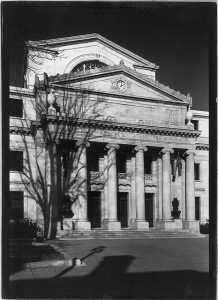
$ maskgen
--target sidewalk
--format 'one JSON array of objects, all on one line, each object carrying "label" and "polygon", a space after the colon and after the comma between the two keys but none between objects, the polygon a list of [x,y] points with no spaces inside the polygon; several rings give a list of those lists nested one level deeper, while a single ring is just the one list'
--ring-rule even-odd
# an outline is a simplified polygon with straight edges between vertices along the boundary
[{"label": "sidewalk", "polygon": [[208,299],[208,239],[207,239],[139,240],[119,240],[60,241],[49,242],[64,252],[66,259],[80,258],[87,265],[78,267],[77,266],[61,267],[28,268],[12,274],[10,278],[11,284],[11,295],[28,299],[35,298],[57,298],[61,299],[66,298],[76,299],[87,298],[111,299],[120,298],[126,299],[131,298],[163,298],[167,299],[171,298],[175,299],[183,298]]}]

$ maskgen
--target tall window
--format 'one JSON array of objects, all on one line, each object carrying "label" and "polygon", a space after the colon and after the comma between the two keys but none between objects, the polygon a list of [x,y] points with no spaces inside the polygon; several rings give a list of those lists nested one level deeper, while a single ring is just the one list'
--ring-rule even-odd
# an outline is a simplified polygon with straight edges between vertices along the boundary
[{"label": "tall window", "polygon": [[195,163],[194,166],[195,181],[196,180],[200,180],[200,164],[199,163]]},{"label": "tall window", "polygon": [[192,120],[192,122],[194,125],[194,130],[199,130],[199,121],[197,120]]},{"label": "tall window", "polygon": [[23,170],[23,152],[21,151],[10,151],[10,171],[17,171],[22,172]]},{"label": "tall window", "polygon": [[122,153],[117,153],[117,172],[120,173],[126,173],[126,154]]},{"label": "tall window", "polygon": [[87,167],[88,171],[94,171],[98,172],[99,170],[99,162],[100,156],[98,152],[92,151],[87,151]]},{"label": "tall window", "polygon": [[196,220],[200,220],[200,197],[195,197],[195,218]]},{"label": "tall window", "polygon": [[22,118],[23,116],[23,101],[19,99],[14,99],[10,98],[9,100],[9,104],[10,116],[14,117],[18,117]]},{"label": "tall window", "polygon": [[23,219],[24,215],[24,209],[23,192],[17,191],[11,191],[10,194],[10,219],[13,220]]},{"label": "tall window", "polygon": [[145,153],[144,160],[144,164],[145,174],[152,174],[152,157],[148,155],[148,157]]}]

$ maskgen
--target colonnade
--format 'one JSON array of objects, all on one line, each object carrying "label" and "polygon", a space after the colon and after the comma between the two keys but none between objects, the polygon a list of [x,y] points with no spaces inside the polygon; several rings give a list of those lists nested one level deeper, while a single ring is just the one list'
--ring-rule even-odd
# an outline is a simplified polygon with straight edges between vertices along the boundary
[{"label": "colonnade", "polygon": [[[147,150],[147,147],[143,145],[137,145],[134,149],[135,154],[132,160],[131,195],[131,207],[132,211],[135,218],[130,219],[131,227],[140,230],[145,230],[149,228],[149,224],[145,219],[145,190],[144,167],[144,154]],[[105,162],[104,177],[106,177],[104,193],[107,198],[107,205],[108,217],[104,223],[104,228],[108,230],[121,230],[121,225],[117,218],[117,194],[118,190],[117,177],[117,171],[116,152],[119,148],[119,145],[115,144],[107,144],[106,146],[107,154]],[[159,159],[161,160],[161,169],[158,175],[159,177],[159,191],[161,194],[162,204],[161,202],[162,216],[162,220],[160,220],[160,227],[168,230],[175,229],[175,225],[171,217],[171,166],[170,159],[171,155],[174,151],[170,148],[163,148],[160,153]],[[89,143],[76,142],[76,146],[78,147],[79,158],[78,163],[78,191],[79,213],[75,226],[75,230],[90,230],[91,228],[90,222],[88,221],[87,206],[87,147],[89,147]],[[194,185],[194,152],[190,150],[185,152],[186,161],[185,172],[185,197],[186,205],[185,219],[183,222],[183,228],[197,231],[198,224],[195,219],[195,208]]]}]

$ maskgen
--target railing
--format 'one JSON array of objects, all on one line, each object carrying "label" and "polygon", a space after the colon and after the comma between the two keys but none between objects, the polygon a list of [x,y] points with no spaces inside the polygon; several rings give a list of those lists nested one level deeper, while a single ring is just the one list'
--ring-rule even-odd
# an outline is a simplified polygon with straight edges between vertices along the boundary
[{"label": "railing", "polygon": [[130,175],[127,173],[118,173],[118,179],[122,179],[126,180],[130,179]]},{"label": "railing", "polygon": [[151,181],[153,178],[152,174],[145,174],[144,176],[146,181]]},{"label": "railing", "polygon": [[88,174],[88,180],[93,181],[102,181],[103,179],[103,172],[97,171],[89,171]]},{"label": "railing", "polygon": [[[103,181],[103,176],[104,176],[103,172],[99,171],[89,171],[88,174],[88,180],[91,181]],[[131,179],[131,175],[128,173],[118,173],[118,179],[121,180],[127,180]],[[152,181],[153,179],[153,178],[152,174],[146,174],[144,175],[145,181]]]}]

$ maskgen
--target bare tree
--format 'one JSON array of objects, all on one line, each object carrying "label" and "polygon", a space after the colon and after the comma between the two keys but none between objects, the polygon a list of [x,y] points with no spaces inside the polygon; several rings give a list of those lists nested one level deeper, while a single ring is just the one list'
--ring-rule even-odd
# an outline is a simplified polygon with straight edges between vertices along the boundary
[{"label": "bare tree", "polygon": [[[32,100],[36,115],[35,121],[29,119],[29,112],[24,112],[25,119],[22,126],[31,128],[32,132],[32,147],[36,150],[33,158],[30,149],[29,137],[22,135],[22,139],[25,150],[24,165],[24,170],[22,176],[22,180],[26,190],[32,199],[37,203],[38,209],[38,220],[42,216],[42,224],[46,238],[55,238],[57,230],[57,224],[63,219],[63,207],[66,196],[70,199],[71,205],[78,200],[78,193],[83,182],[78,178],[81,170],[78,163],[83,149],[88,141],[92,136],[94,129],[91,124],[101,116],[101,101],[97,98],[91,99],[89,93],[83,90],[79,87],[73,88],[67,81],[67,76],[64,84],[59,82],[59,78],[55,77],[48,78],[46,74],[43,81],[39,81],[37,77],[34,92],[36,98]],[[80,147],[77,148],[76,141],[80,140]]]}]

